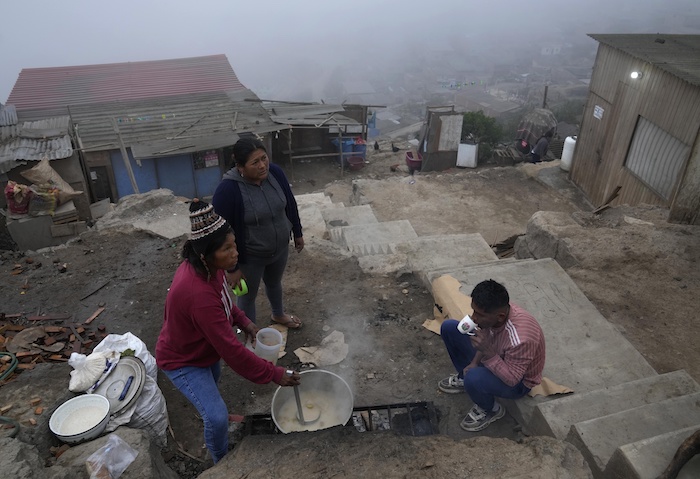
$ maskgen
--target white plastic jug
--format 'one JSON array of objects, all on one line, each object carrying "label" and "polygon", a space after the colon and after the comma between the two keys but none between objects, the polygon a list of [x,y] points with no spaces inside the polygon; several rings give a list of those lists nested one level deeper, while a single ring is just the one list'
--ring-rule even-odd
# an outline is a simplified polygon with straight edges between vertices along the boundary
[{"label": "white plastic jug", "polygon": [[256,355],[273,363],[276,364],[283,341],[283,338],[281,333],[275,329],[271,328],[261,328],[256,335],[256,340],[255,351]]}]

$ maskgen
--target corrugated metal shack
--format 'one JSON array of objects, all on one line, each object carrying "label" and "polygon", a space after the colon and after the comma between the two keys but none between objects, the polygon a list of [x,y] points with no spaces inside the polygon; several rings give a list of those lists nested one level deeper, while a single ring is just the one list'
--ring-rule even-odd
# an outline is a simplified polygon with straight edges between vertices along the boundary
[{"label": "corrugated metal shack", "polygon": [[619,186],[619,196],[611,204],[652,204],[670,208],[670,221],[699,224],[700,214],[700,35],[632,34],[589,35],[600,43],[590,84],[590,90],[584,113],[571,170],[571,179],[584,190],[594,204],[603,205]]},{"label": "corrugated metal shack", "polygon": [[[28,184],[28,180],[21,176],[21,172],[35,166],[36,162],[45,158],[51,161],[51,166],[74,190],[86,192],[87,188],[78,155],[74,150],[70,134],[71,130],[71,124],[69,116],[64,116],[33,121],[18,121],[14,115],[15,124],[0,125],[0,183],[5,184],[9,179],[23,184]],[[73,199],[78,215],[82,219],[89,219],[89,200],[87,192]],[[0,207],[6,207],[4,194],[0,200]],[[12,108],[10,104],[4,108],[0,108],[0,113]]]},{"label": "corrugated metal shack", "polygon": [[420,149],[422,157],[421,171],[441,171],[456,166],[458,151],[461,139],[463,120],[463,113],[456,111],[454,106],[436,106],[427,108],[425,124],[421,132]]},{"label": "corrugated metal shack", "polygon": [[[344,169],[345,162],[340,162],[340,154],[336,145],[340,145],[344,141],[358,138],[367,139],[367,123],[368,107],[363,105],[334,105],[311,103],[279,102],[266,101],[262,104],[273,122],[285,128],[277,134],[272,142],[272,157],[278,161],[288,161],[293,172],[294,160],[306,160],[328,158],[335,158]],[[345,153],[346,157],[354,152]]]},{"label": "corrugated metal shack", "polygon": [[234,144],[240,134],[262,134],[279,129],[259,104],[255,95],[240,83],[224,54],[193,58],[52,68],[23,69],[8,99],[16,106],[20,120],[33,119],[51,114],[68,115],[74,127],[76,143],[86,165],[93,201],[109,198],[113,201],[128,194],[162,187],[171,189],[175,194],[189,197],[211,195],[225,170],[225,148]]}]

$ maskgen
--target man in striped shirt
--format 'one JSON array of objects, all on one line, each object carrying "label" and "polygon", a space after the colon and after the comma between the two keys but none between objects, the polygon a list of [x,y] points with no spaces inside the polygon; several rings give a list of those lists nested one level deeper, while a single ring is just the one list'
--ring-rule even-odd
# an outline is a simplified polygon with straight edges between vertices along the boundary
[{"label": "man in striped shirt", "polygon": [[437,384],[440,390],[447,393],[459,393],[466,391],[475,404],[460,425],[465,431],[478,432],[505,415],[505,408],[496,401],[495,397],[517,399],[528,393],[530,389],[541,382],[545,359],[545,343],[542,329],[532,315],[522,308],[510,302],[506,288],[496,281],[488,280],[477,284],[472,292],[472,318],[479,328],[473,336],[461,333],[456,326],[460,323],[452,319],[444,321],[441,327],[441,335],[457,373],[442,380]]}]

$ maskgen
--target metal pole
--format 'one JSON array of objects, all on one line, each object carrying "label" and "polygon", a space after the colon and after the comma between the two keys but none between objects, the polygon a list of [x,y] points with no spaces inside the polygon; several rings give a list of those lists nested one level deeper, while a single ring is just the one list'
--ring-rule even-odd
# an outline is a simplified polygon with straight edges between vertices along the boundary
[{"label": "metal pole", "polygon": [[117,135],[119,142],[121,154],[129,177],[135,194],[140,193],[130,162],[126,148],[124,144],[115,118],[111,117],[113,128]]}]

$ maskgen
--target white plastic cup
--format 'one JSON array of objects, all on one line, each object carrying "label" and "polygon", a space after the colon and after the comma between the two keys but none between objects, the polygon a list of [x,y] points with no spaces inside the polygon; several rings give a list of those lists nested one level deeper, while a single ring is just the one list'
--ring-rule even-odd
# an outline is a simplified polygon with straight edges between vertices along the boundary
[{"label": "white plastic cup", "polygon": [[255,351],[256,355],[273,363],[276,364],[283,341],[282,333],[273,328],[261,328],[256,335],[256,340]]},{"label": "white plastic cup", "polygon": [[473,321],[469,315],[467,315],[458,323],[458,331],[463,334],[466,334],[471,336],[475,335],[476,331],[478,327],[474,321]]}]

